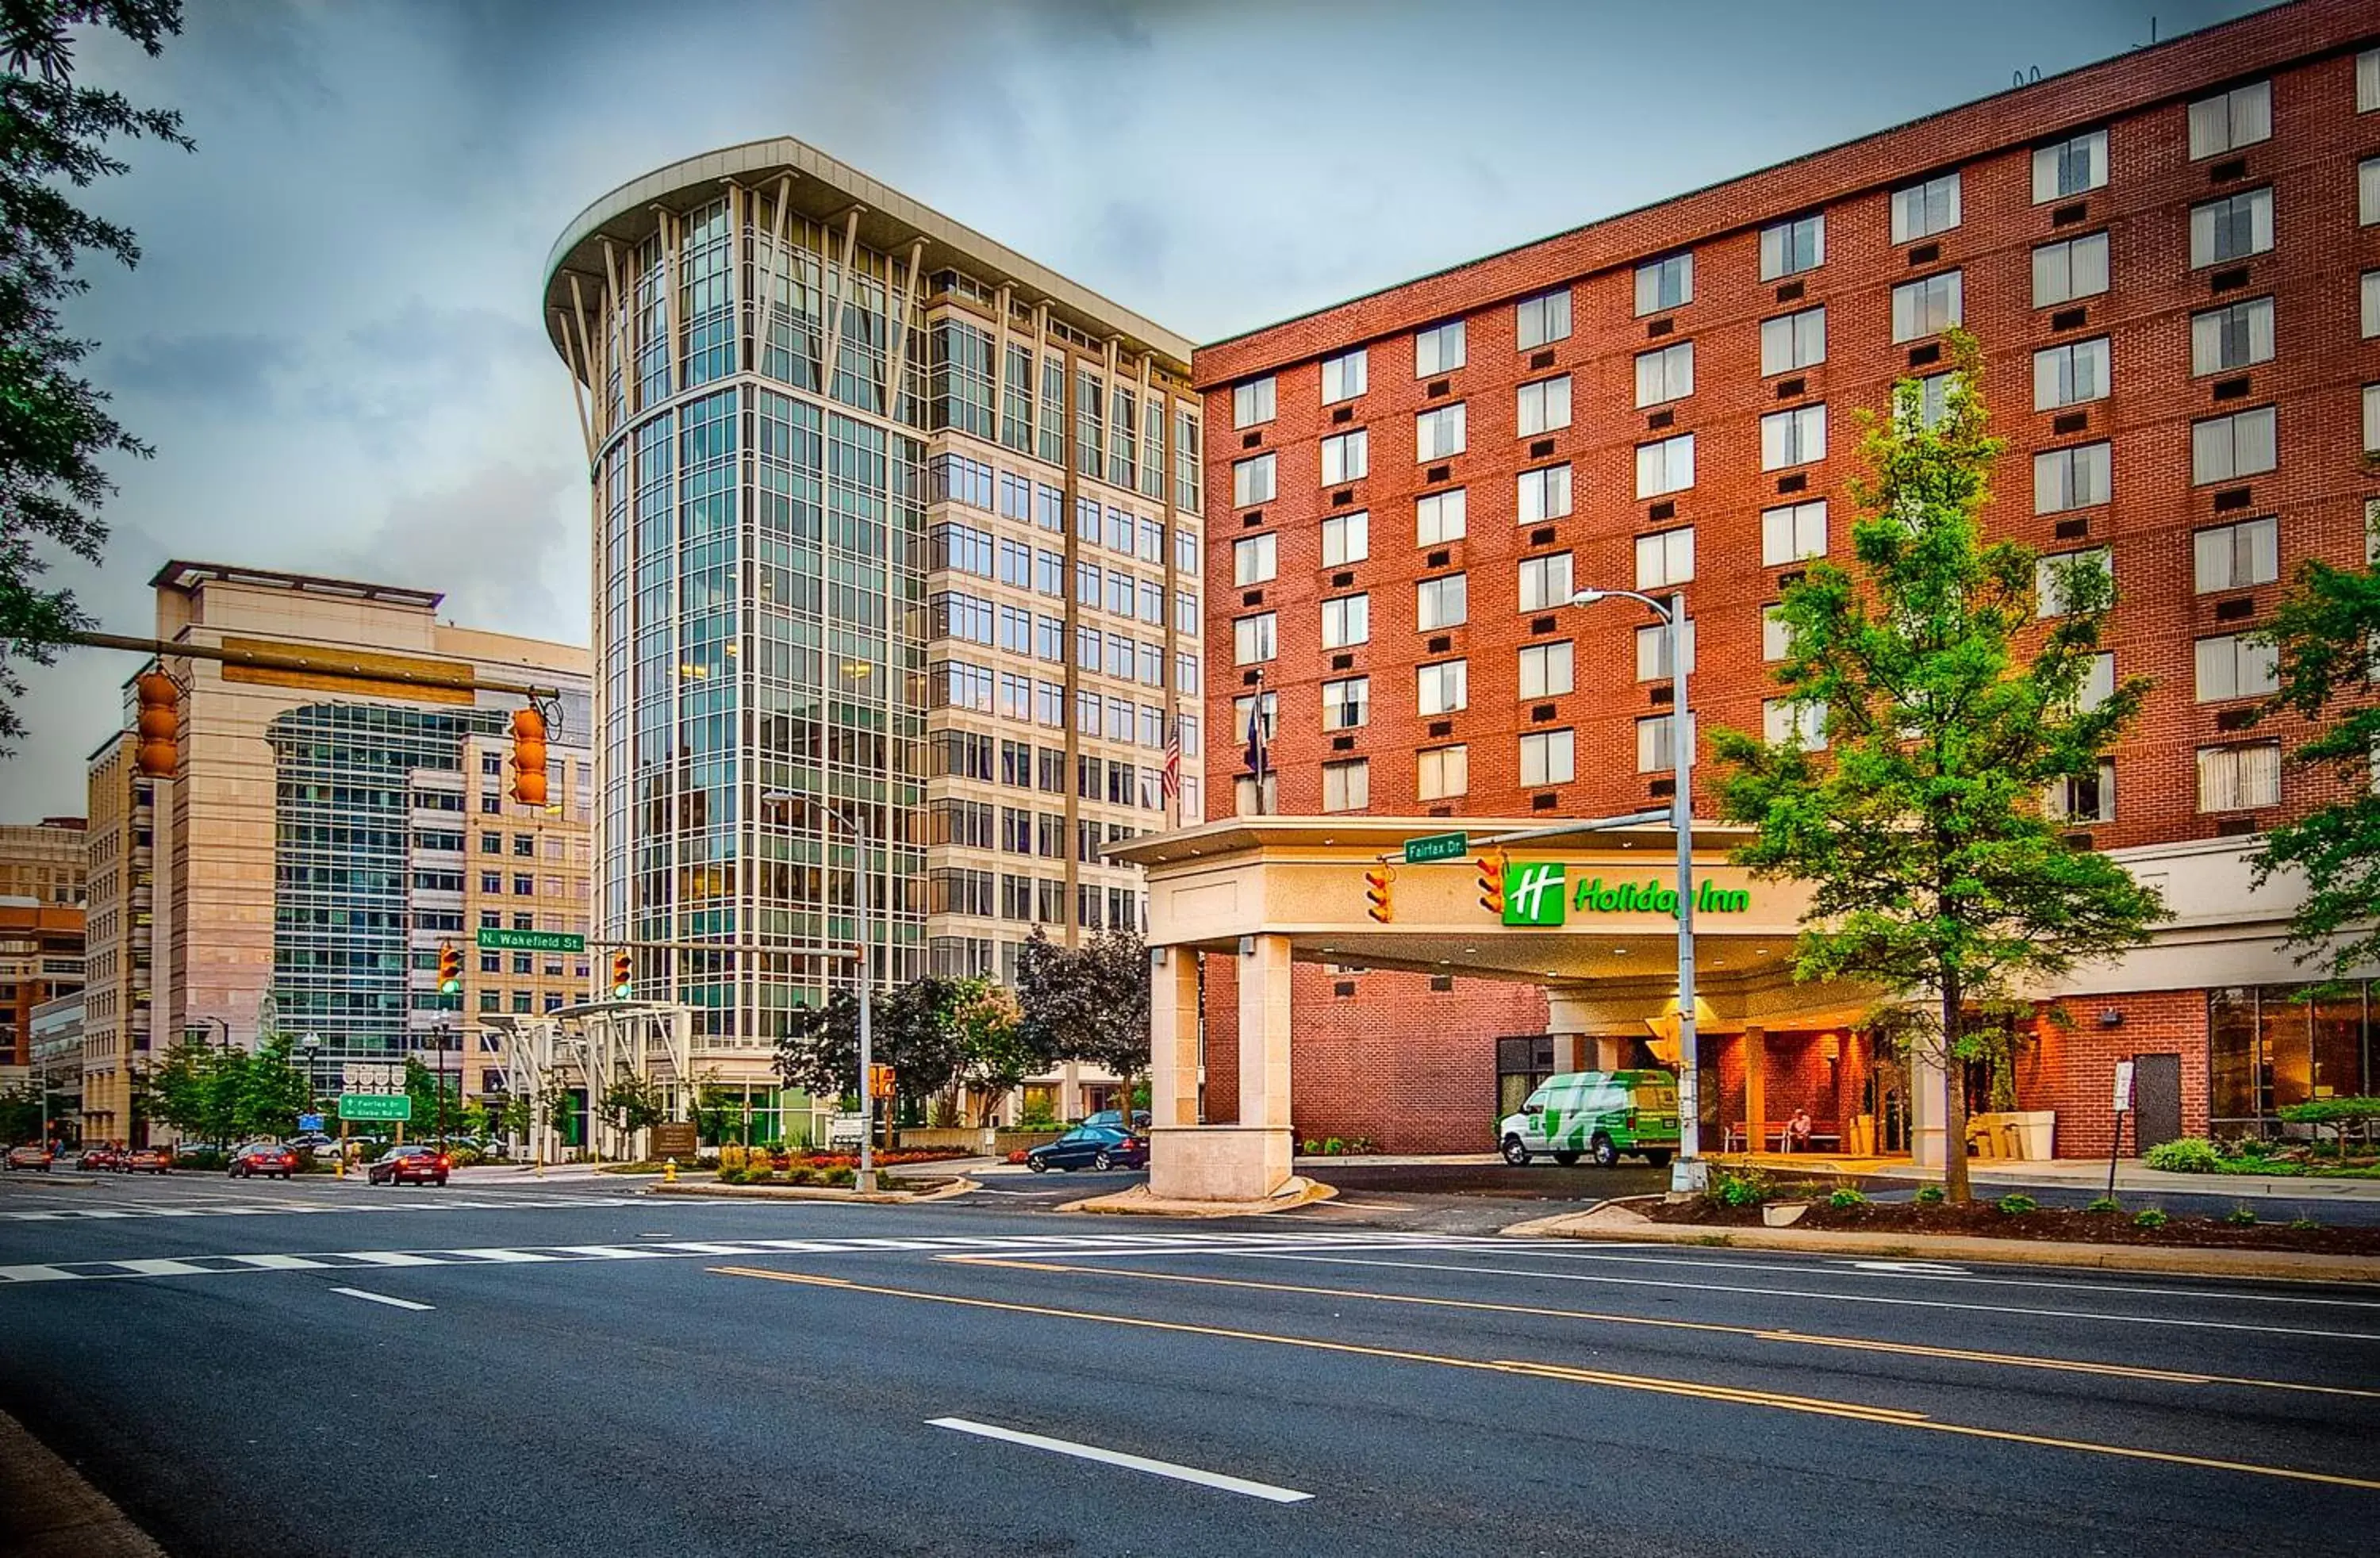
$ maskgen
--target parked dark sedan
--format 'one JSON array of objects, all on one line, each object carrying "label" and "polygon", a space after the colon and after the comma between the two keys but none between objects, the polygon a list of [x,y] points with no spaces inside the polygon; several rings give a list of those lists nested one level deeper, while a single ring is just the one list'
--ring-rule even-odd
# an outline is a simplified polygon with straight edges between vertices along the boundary
[{"label": "parked dark sedan", "polygon": [[1080,1126],[1055,1140],[1033,1149],[1026,1155],[1026,1165],[1037,1174],[1056,1167],[1069,1172],[1084,1168],[1103,1171],[1118,1167],[1143,1167],[1148,1162],[1148,1138],[1130,1135],[1111,1126]]},{"label": "parked dark sedan", "polygon": [[368,1183],[371,1185],[388,1184],[424,1183],[443,1187],[447,1182],[452,1161],[434,1148],[416,1145],[394,1148],[369,1164],[367,1170]]},{"label": "parked dark sedan", "polygon": [[243,1146],[235,1153],[227,1169],[227,1176],[237,1178],[253,1177],[260,1175],[290,1180],[298,1168],[298,1154],[294,1149],[272,1142],[259,1142]]}]

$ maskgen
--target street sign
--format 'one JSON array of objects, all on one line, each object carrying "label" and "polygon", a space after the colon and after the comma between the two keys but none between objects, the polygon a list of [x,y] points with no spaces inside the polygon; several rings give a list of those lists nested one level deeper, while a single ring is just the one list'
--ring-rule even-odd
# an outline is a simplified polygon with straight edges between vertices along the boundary
[{"label": "street sign", "polygon": [[482,926],[478,929],[476,944],[480,950],[566,953],[583,953],[587,947],[583,934],[516,930]]},{"label": "street sign", "polygon": [[1468,853],[1468,836],[1466,833],[1451,833],[1426,836],[1409,840],[1404,844],[1402,859],[1405,864],[1431,863],[1460,859]]},{"label": "street sign", "polygon": [[406,1089],[406,1069],[402,1062],[346,1062],[342,1067],[342,1095],[368,1093],[403,1093]]},{"label": "street sign", "polygon": [[651,1153],[655,1158],[667,1159],[674,1158],[689,1162],[696,1157],[698,1150],[698,1126],[692,1122],[668,1122],[651,1126]]},{"label": "street sign", "polygon": [[302,1114],[298,1116],[297,1124],[299,1133],[316,1133],[322,1130],[323,1121],[321,1114]]},{"label": "street sign", "polygon": [[412,1115],[411,1100],[408,1096],[365,1093],[341,1094],[339,1101],[339,1116],[343,1121],[410,1122]]},{"label": "street sign", "polygon": [[2131,1111],[2133,1107],[2133,1086],[2135,1066],[2131,1059],[2116,1062],[2113,1089],[2113,1108],[2119,1114]]}]

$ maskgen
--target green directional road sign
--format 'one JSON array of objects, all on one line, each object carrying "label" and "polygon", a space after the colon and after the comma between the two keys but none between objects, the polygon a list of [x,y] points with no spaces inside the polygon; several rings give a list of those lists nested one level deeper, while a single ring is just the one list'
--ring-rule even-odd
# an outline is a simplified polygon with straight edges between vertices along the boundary
[{"label": "green directional road sign", "polygon": [[339,1099],[338,1115],[344,1121],[409,1122],[412,1114],[412,1102],[409,1096],[399,1094],[343,1093]]},{"label": "green directional road sign", "polygon": [[1403,863],[1412,864],[1440,862],[1462,858],[1468,851],[1468,834],[1459,832],[1420,837],[1407,841],[1403,846]]},{"label": "green directional road sign", "polygon": [[566,953],[582,953],[585,949],[585,938],[582,934],[515,930],[483,926],[477,930],[477,945],[480,950]]}]

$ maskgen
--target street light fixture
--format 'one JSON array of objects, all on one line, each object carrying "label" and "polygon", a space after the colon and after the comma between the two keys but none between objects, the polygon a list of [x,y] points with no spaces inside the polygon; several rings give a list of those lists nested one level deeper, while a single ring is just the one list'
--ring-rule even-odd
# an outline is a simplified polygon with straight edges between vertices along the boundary
[{"label": "street light fixture", "polygon": [[774,790],[761,792],[760,805],[815,808],[852,834],[857,853],[857,930],[861,961],[858,1000],[859,1090],[862,1132],[856,1187],[862,1192],[874,1192],[877,1187],[872,1149],[874,1120],[872,1088],[872,997],[873,968],[868,859],[868,832],[862,815],[828,801],[789,791]]},{"label": "street light fixture", "polygon": [[1671,729],[1673,786],[1671,820],[1675,839],[1677,932],[1680,1152],[1673,1167],[1672,1190],[1701,1191],[1706,1185],[1706,1168],[1699,1150],[1699,1092],[1692,844],[1692,799],[1690,781],[1694,742],[1688,691],[1688,648],[1684,638],[1689,623],[1683,591],[1672,591],[1665,602],[1636,590],[1583,588],[1572,595],[1570,604],[1587,607],[1614,597],[1636,601],[1655,615],[1664,625],[1671,665],[1673,693]]}]

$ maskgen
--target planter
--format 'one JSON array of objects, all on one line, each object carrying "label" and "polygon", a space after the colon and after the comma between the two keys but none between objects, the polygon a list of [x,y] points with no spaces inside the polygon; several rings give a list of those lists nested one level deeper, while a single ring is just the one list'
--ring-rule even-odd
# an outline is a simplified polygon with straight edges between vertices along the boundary
[{"label": "planter", "polygon": [[1765,1203],[1762,1207],[1763,1223],[1766,1226],[1775,1228],[1788,1227],[1801,1221],[1809,1210],[1810,1203],[1803,1201]]}]

